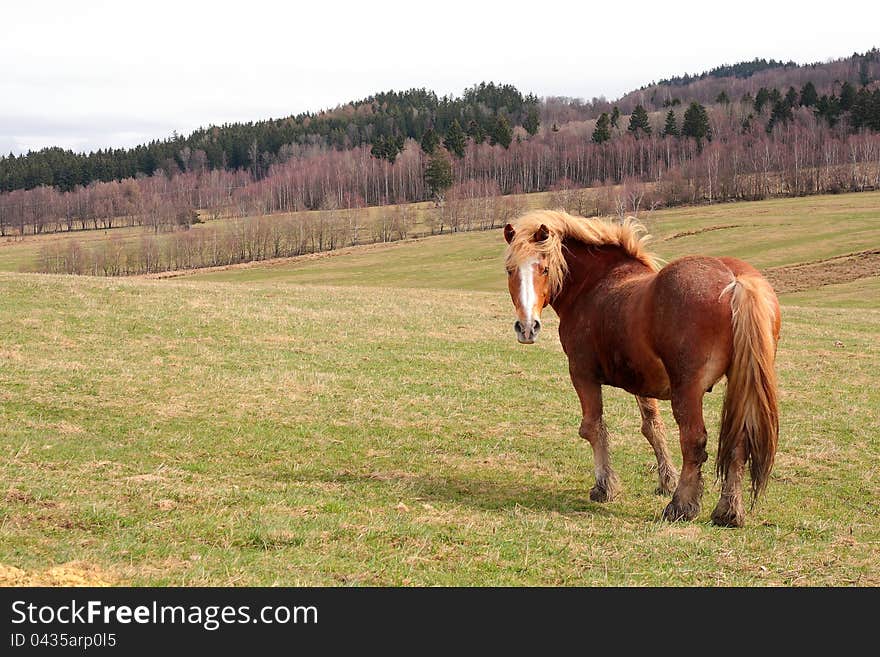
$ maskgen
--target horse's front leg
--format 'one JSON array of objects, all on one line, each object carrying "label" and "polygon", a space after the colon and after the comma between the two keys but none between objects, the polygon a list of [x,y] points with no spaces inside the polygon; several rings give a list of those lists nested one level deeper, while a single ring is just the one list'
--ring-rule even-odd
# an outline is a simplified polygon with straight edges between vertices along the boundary
[{"label": "horse's front leg", "polygon": [[671,501],[664,510],[664,518],[668,520],[693,520],[700,512],[703,487],[701,468],[707,457],[706,447],[707,435],[702,410],[702,400],[704,391],[700,388],[673,390],[672,401],[673,414],[679,427],[681,448],[683,458],[680,479]]},{"label": "horse's front leg", "polygon": [[653,449],[658,463],[658,473],[659,485],[655,493],[665,495],[672,493],[678,483],[678,473],[671,460],[667,445],[666,431],[660,414],[657,399],[636,396],[642,420],[641,431]]},{"label": "horse's front leg", "polygon": [[579,430],[579,435],[590,442],[593,450],[594,460],[595,483],[590,492],[590,499],[595,502],[604,502],[611,501],[621,491],[618,479],[610,464],[607,429],[602,418],[602,403],[601,386],[594,382],[577,378],[573,374],[572,381],[581,402],[583,418]]}]

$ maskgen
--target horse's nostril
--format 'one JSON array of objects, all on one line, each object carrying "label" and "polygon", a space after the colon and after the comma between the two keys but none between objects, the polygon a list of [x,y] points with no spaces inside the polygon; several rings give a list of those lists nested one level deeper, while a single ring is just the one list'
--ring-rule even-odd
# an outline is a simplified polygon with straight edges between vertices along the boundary
[{"label": "horse's nostril", "polygon": [[518,319],[514,324],[514,330],[520,333],[523,332],[523,328],[521,323]]},{"label": "horse's nostril", "polygon": [[535,321],[534,319],[533,329],[536,334],[541,328],[541,323],[537,318]]}]

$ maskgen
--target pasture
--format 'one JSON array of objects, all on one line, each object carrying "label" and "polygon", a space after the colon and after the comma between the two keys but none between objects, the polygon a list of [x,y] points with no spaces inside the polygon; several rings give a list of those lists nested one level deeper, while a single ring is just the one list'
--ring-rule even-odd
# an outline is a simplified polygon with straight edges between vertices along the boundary
[{"label": "pasture", "polygon": [[[709,458],[702,513],[696,522],[671,524],[659,520],[667,499],[654,494],[653,452],[639,432],[640,420],[634,397],[606,387],[604,409],[623,495],[608,505],[592,503],[586,494],[593,481],[591,447],[577,436],[579,409],[549,309],[540,342],[530,348],[516,344],[501,258],[504,245],[500,230],[442,236],[263,266],[238,268],[170,279],[116,279],[1,273],[0,298],[0,583],[98,582],[151,585],[880,585],[880,269],[870,257],[848,277],[848,254],[874,251],[880,243],[880,192],[678,209],[644,215],[658,253],[667,260],[693,252],[743,257],[782,281],[783,329],[779,352],[781,439],[771,483],[741,530],[718,529],[708,522],[717,494],[712,475],[722,389],[706,396]],[[822,286],[823,264],[812,270],[807,287],[791,283],[791,267],[831,259],[845,272]],[[662,404],[674,461],[681,459],[668,403]]]}]

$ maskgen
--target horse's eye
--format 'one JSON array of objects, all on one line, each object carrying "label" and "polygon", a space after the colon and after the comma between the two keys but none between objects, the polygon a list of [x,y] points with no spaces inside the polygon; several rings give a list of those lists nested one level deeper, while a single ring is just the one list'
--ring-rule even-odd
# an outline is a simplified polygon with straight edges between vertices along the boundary
[{"label": "horse's eye", "polygon": [[544,267],[542,273],[545,276],[549,274],[549,267]]}]

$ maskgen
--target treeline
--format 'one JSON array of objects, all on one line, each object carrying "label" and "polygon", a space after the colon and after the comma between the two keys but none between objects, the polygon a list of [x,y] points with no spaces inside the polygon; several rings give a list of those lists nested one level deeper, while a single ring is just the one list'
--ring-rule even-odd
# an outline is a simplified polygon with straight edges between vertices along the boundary
[{"label": "treeline", "polygon": [[[441,98],[424,90],[381,94],[330,112],[287,120],[198,131],[188,139],[221,143],[219,162],[245,142],[233,137],[236,129],[265,140],[252,149],[251,166],[212,168],[207,150],[193,149],[178,137],[168,152],[174,163],[134,177],[73,186],[69,191],[48,185],[0,194],[0,236],[143,225],[156,233],[187,226],[197,220],[311,210],[331,210],[443,199],[432,165],[451,161],[442,184],[495,186],[501,194],[612,184],[631,179],[660,183],[705,165],[706,147],[729,168],[733,184],[713,184],[714,174],[702,175],[707,184],[690,184],[692,202],[874,188],[872,177],[845,174],[876,163],[873,134],[880,131],[880,84],[876,50],[865,54],[815,67],[782,68],[771,66],[747,77],[751,90],[737,95],[733,86],[721,89],[709,102],[666,100],[658,105],[636,103],[628,113],[615,104],[587,121],[576,117],[604,106],[597,100],[585,103],[556,98],[538,102],[508,85],[480,84],[465,91],[459,99]],[[798,87],[754,86],[760,78],[783,70],[791,75],[809,70],[824,76],[839,73],[855,74],[867,84],[806,81]],[[344,149],[325,137],[344,126],[351,139],[338,144],[364,142]],[[283,143],[301,128],[314,131],[306,143]],[[717,78],[710,73],[694,84],[743,82],[737,77]]]},{"label": "treeline", "polygon": [[453,188],[446,203],[439,207],[417,208],[411,205],[388,206],[373,214],[366,210],[330,210],[290,216],[264,217],[223,222],[218,225],[160,235],[146,233],[136,239],[126,239],[116,236],[85,246],[75,239],[51,241],[41,248],[35,269],[40,272],[86,275],[122,276],[221,266],[322,252],[348,246],[400,240],[409,237],[462,231],[483,230],[500,227],[524,211],[525,206],[521,197],[499,197],[497,187],[466,186]]},{"label": "treeline", "polygon": [[[762,198],[772,195],[792,195],[876,188],[877,180],[853,173],[879,164],[876,131],[880,92],[856,91],[856,98],[871,99],[872,112],[857,133],[850,128],[858,103],[832,121],[820,110],[822,96],[814,107],[800,102],[804,89],[790,105],[784,93],[756,108],[757,99],[742,99],[708,108],[693,103],[689,108],[673,107],[664,112],[638,112],[607,121],[569,122],[555,131],[547,128],[530,137],[522,129],[508,146],[464,139],[461,157],[451,153],[451,184],[496,187],[501,194],[547,191],[562,185],[581,187],[618,183],[629,178],[660,183],[680,175],[706,182],[690,184],[689,202]],[[272,165],[258,180],[250,172],[203,171],[102,183],[64,193],[49,187],[7,194],[0,205],[0,236],[142,224],[157,233],[186,223],[193,210],[204,219],[324,209],[330,210],[422,201],[433,197],[425,178],[429,160],[420,143],[408,138],[394,162],[374,157],[366,145],[343,151],[320,146],[293,148],[289,160]],[[717,166],[706,160],[717,157]]]},{"label": "treeline", "polygon": [[658,86],[668,85],[682,87],[707,78],[725,78],[732,77],[744,79],[764,70],[783,68],[798,68],[794,61],[784,62],[773,59],[756,58],[749,62],[742,62],[732,65],[722,65],[699,74],[686,74],[682,76],[677,76],[654,83]]},{"label": "treeline", "polygon": [[343,151],[367,144],[375,157],[394,160],[407,140],[438,139],[456,141],[459,133],[479,144],[486,141],[508,147],[518,126],[533,135],[542,123],[548,128],[572,121],[593,120],[614,106],[626,116],[639,104],[649,112],[694,101],[710,106],[721,93],[732,99],[755,94],[762,88],[782,90],[811,82],[821,95],[843,94],[842,85],[863,88],[880,78],[880,52],[876,49],[841,60],[803,66],[759,59],[730,66],[724,65],[698,75],[673,78],[626,95],[613,105],[601,97],[588,101],[557,97],[539,100],[532,95],[524,95],[512,85],[481,83],[465,90],[459,97],[438,95],[424,88],[398,92],[385,92],[329,110],[258,122],[228,124],[199,129],[187,136],[178,135],[128,149],[104,149],[85,154],[54,147],[21,155],[0,157],[0,193],[49,185],[65,192],[89,184],[163,173],[167,176],[208,171],[247,171],[255,180],[264,176],[274,164],[286,162],[297,148],[319,146]]},{"label": "treeline", "polygon": [[276,120],[228,124],[198,129],[187,137],[179,136],[127,149],[107,149],[85,154],[59,148],[47,148],[20,156],[0,157],[0,192],[50,186],[66,192],[96,181],[103,182],[163,173],[167,176],[216,170],[249,172],[254,179],[262,178],[274,164],[286,162],[298,148],[316,146],[341,150],[368,145],[375,156],[393,161],[407,139],[420,140],[429,131],[443,139],[451,129],[461,130],[476,141],[489,140],[495,143],[510,144],[507,134],[518,125],[533,134],[538,128],[538,99],[531,95],[524,95],[511,85],[484,82],[465,90],[460,97],[440,96],[425,89],[381,93],[326,112],[307,113]]},{"label": "treeline", "polygon": [[[871,85],[880,79],[880,50],[875,48],[863,53],[855,53],[849,57],[831,61],[804,65],[774,61],[756,60],[729,66],[722,66],[697,75],[686,75],[652,84],[627,94],[614,103],[624,114],[629,114],[638,103],[650,111],[657,111],[665,107],[696,101],[705,105],[716,103],[715,99],[723,92],[731,99],[736,99],[748,94],[755,96],[760,88],[785,90],[791,87],[800,88],[808,82],[812,83],[820,94],[839,94],[842,86],[846,83],[857,89]],[[612,104],[606,104],[597,111],[609,111]]]}]

